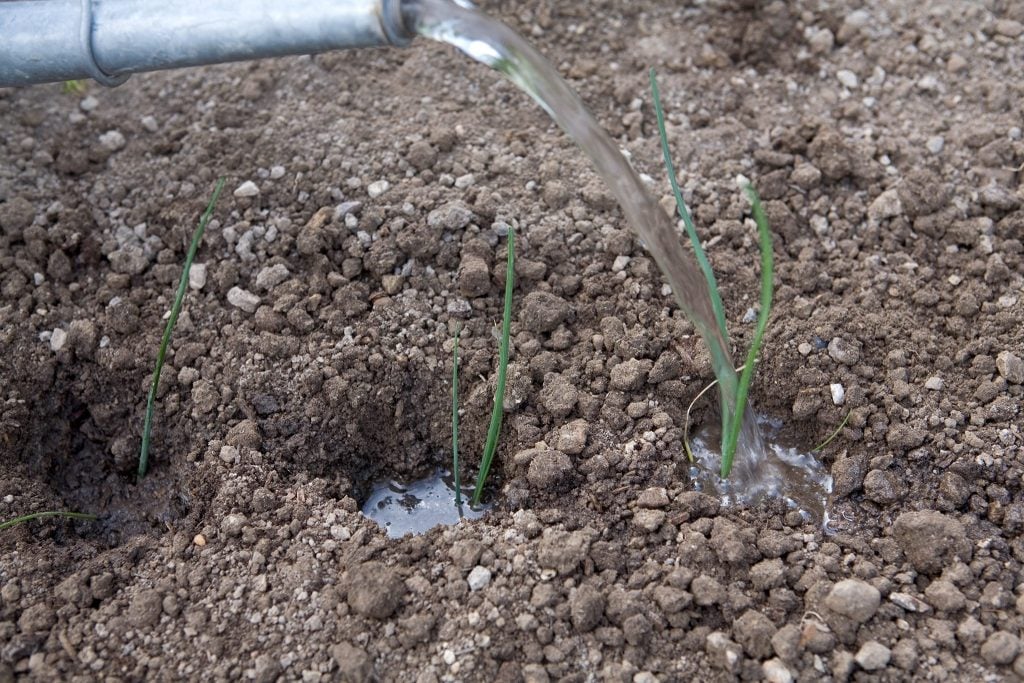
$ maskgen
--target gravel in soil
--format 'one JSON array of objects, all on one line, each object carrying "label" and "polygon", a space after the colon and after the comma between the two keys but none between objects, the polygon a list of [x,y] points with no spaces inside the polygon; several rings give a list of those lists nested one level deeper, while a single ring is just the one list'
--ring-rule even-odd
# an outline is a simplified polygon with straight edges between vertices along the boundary
[{"label": "gravel in soil", "polygon": [[[485,6],[536,42],[571,80],[643,173],[663,178],[645,72],[657,67],[683,186],[717,271],[738,348],[746,348],[753,326],[741,322],[756,302],[757,244],[733,178],[742,172],[759,187],[776,236],[777,301],[752,396],[761,411],[783,421],[786,437],[809,448],[851,418],[821,455],[835,480],[832,536],[776,500],[738,510],[692,488],[681,443],[685,408],[711,377],[709,357],[673,304],[663,280],[577,149],[514,87],[442,46],[428,44],[136,76],[121,88],[66,95],[58,85],[0,92],[0,518],[50,508],[101,514],[101,522],[30,522],[0,536],[0,680],[150,679],[407,681],[1008,680],[1023,674],[1022,327],[1024,4],[931,1],[863,7],[852,2],[557,3],[513,1]],[[517,227],[517,296],[504,432],[496,465],[498,504],[485,519],[394,540],[358,512],[373,480],[409,480],[434,471],[449,445],[451,335],[462,325],[462,453],[473,471],[490,415],[508,226]],[[161,379],[149,478],[133,481],[145,398],[163,322],[195,222],[219,174],[230,181],[203,243]],[[707,403],[696,422],[715,420]]]}]

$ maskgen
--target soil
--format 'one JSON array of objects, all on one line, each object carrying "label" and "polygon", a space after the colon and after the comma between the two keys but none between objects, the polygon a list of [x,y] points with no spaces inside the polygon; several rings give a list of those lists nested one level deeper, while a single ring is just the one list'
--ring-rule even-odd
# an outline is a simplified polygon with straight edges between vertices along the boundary
[{"label": "soil", "polygon": [[[97,523],[43,520],[0,532],[0,680],[322,680],[367,681],[1011,680],[1024,675],[1024,456],[1021,451],[1024,54],[1024,4],[1009,1],[882,3],[726,0],[700,2],[487,2],[484,7],[533,39],[572,82],[660,195],[667,193],[647,86],[647,68],[657,67],[682,183],[718,274],[739,358],[749,339],[758,278],[756,236],[734,177],[746,174],[763,194],[775,236],[777,299],[752,395],[758,410],[782,421],[787,437],[809,449],[850,418],[820,456],[835,478],[831,534],[775,499],[736,509],[692,488],[681,443],[685,406],[712,377],[708,356],[580,151],[517,89],[448,48],[420,40],[407,49],[369,50],[135,76],[118,89],[67,93],[57,84],[0,93],[0,520],[48,508],[97,513]],[[449,457],[452,334],[461,325],[464,477],[474,474],[491,411],[508,225],[517,227],[517,281],[507,413],[495,468],[494,509],[486,518],[393,541],[358,511],[373,479],[427,475]],[[134,478],[149,377],[191,233],[219,175],[229,181],[204,240],[160,383],[149,477]],[[712,399],[699,404],[697,424],[715,421]]]}]

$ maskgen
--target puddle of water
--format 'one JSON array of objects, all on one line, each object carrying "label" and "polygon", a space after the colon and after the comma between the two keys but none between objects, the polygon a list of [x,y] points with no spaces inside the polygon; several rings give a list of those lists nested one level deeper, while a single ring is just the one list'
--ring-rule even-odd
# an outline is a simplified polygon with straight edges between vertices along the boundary
[{"label": "puddle of water", "polygon": [[712,446],[720,442],[713,426],[704,429],[692,439],[691,446],[695,461],[690,467],[690,476],[697,489],[717,494],[724,505],[752,505],[766,497],[782,498],[789,506],[799,511],[805,519],[819,520],[824,528],[828,529],[828,499],[832,489],[832,478],[828,471],[812,454],[782,443],[777,439],[783,422],[770,418],[758,418],[764,440],[764,456],[757,464],[756,470],[748,473],[743,477],[732,477],[724,481],[719,475],[721,454]]},{"label": "puddle of water", "polygon": [[371,519],[386,530],[388,537],[399,538],[407,534],[422,534],[438,525],[455,525],[462,519],[480,519],[491,507],[485,504],[473,509],[467,504],[472,494],[472,488],[462,490],[463,504],[461,508],[456,507],[454,500],[455,492],[454,484],[449,473],[439,470],[433,476],[406,484],[391,480],[378,481],[373,486],[372,492],[362,508],[362,514]]}]

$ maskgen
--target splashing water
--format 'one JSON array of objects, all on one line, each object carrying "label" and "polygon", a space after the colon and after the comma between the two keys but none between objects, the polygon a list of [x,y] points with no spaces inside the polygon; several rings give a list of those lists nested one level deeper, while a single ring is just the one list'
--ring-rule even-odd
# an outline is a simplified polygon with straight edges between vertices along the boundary
[{"label": "splashing water", "polygon": [[473,9],[471,5],[444,0],[403,0],[402,11],[405,24],[419,34],[454,46],[470,57],[501,72],[523,91],[531,96],[586,153],[617,200],[629,222],[640,237],[666,277],[679,305],[708,345],[724,405],[734,413],[743,412],[743,421],[729,484],[739,490],[756,489],[773,477],[755,415],[746,405],[735,409],[738,380],[727,344],[719,331],[706,281],[694,258],[684,248],[673,221],[649,193],[641,180],[612,140],[590,113],[577,95],[540,53],[509,27]]},{"label": "splashing water", "polygon": [[813,455],[780,442],[781,421],[765,418],[757,419],[766,438],[764,458],[759,467],[757,481],[740,486],[736,480],[723,480],[719,475],[720,455],[709,446],[716,441],[715,426],[711,426],[696,435],[690,444],[695,461],[690,468],[690,475],[697,489],[716,494],[724,505],[739,504],[754,504],[766,496],[782,498],[789,506],[799,511],[805,519],[819,520],[825,530],[829,530],[828,502],[832,487],[832,477]]}]

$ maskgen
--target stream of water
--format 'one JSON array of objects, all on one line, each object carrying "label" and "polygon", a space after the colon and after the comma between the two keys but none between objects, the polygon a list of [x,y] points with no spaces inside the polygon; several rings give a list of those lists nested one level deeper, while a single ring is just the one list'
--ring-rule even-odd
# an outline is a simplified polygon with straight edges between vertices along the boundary
[{"label": "stream of water", "polygon": [[[502,73],[540,105],[588,156],[618,202],[633,229],[638,234],[666,277],[682,310],[708,345],[724,404],[735,406],[738,380],[727,343],[719,332],[707,283],[696,261],[685,248],[673,221],[652,196],[617,146],[587,109],[579,97],[542,55],[512,29],[473,8],[447,0],[403,0],[402,9],[406,25],[421,35],[452,45],[470,57]],[[778,467],[769,461],[756,416],[749,406],[742,406],[743,422],[729,483],[731,496],[746,490],[767,491],[785,497],[778,489],[786,484],[778,478]],[[718,467],[708,461],[706,468]]]}]

